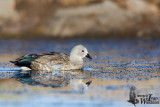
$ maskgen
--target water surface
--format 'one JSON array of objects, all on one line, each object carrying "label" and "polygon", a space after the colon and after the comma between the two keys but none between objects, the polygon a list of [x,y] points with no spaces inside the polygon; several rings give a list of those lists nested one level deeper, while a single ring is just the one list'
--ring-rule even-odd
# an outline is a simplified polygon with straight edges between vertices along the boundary
[{"label": "water surface", "polygon": [[[66,39],[34,40],[30,40],[0,40],[0,95],[0,105],[7,107],[26,107],[37,106],[41,107],[45,106],[49,107],[56,106],[103,106],[110,106],[117,107],[115,106],[129,107],[129,106],[133,107],[134,105],[128,102],[129,96],[130,87],[135,85],[137,94],[145,95],[146,94],[153,94],[153,96],[158,97],[160,96],[160,75],[159,71],[160,59],[160,40],[131,40],[107,39],[109,40],[101,39]],[[20,56],[25,54],[45,52],[57,51],[69,53],[72,47],[79,44],[86,46],[93,59],[92,61],[85,59],[84,67],[88,68],[83,71],[79,70],[67,72],[60,72],[56,71],[45,73],[47,72],[28,71],[24,72],[18,71],[13,70],[13,65],[9,61],[14,59]],[[93,81],[90,85],[87,90],[80,92],[79,90],[75,91],[72,87],[70,83],[77,80],[81,80],[85,83],[89,81]],[[137,106],[159,106],[159,104],[152,104],[154,105],[146,104],[137,104]],[[2,70],[5,68],[10,68],[10,70]]]}]

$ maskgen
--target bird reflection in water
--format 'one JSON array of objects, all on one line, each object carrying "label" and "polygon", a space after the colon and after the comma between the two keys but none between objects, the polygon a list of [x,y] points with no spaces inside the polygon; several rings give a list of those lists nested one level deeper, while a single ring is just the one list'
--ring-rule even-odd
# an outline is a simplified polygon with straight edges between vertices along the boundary
[{"label": "bird reflection in water", "polygon": [[85,83],[84,81],[83,83],[83,79],[74,79],[70,80],[70,85],[72,89],[72,92],[79,93],[83,94],[84,93],[86,92],[88,88],[92,81],[89,81]]},{"label": "bird reflection in water", "polygon": [[51,72],[41,71],[35,71],[33,70],[29,72],[31,73],[26,76],[27,75],[21,75],[20,80],[19,78],[20,82],[21,82],[25,84],[26,83],[30,85],[37,85],[45,87],[65,87],[69,85],[71,87],[71,91],[69,92],[74,93],[79,93],[81,94],[86,93],[86,92],[92,81],[89,81],[85,83],[84,81],[83,83],[83,79],[87,79],[89,77],[89,73],[87,72],[82,71],[80,70],[64,71],[55,71]]}]

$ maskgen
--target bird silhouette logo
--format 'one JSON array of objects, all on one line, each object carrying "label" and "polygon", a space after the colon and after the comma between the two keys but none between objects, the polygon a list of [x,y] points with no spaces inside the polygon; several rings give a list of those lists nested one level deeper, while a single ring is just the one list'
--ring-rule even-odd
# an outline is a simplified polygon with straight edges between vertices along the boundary
[{"label": "bird silhouette logo", "polygon": [[134,104],[135,107],[138,102],[139,104],[139,100],[137,99],[136,98],[136,87],[134,86],[133,85],[130,89],[129,98],[128,102]]}]

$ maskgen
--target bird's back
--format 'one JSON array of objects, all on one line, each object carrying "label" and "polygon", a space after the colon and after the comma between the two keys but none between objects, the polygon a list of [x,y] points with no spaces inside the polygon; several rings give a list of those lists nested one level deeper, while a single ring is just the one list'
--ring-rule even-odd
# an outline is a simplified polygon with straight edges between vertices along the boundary
[{"label": "bird's back", "polygon": [[[17,59],[15,60],[17,61],[10,61],[13,63],[18,66],[22,67],[23,66],[28,67],[34,69],[39,68],[38,67],[38,65],[39,65],[43,64],[41,65],[47,64],[51,66],[52,65],[67,63],[69,60],[69,55],[65,53],[55,52],[48,52],[50,53],[35,54],[31,54],[25,55]],[[33,65],[36,64],[37,64],[37,65]],[[32,67],[34,66],[34,68]]]},{"label": "bird's back", "polygon": [[34,60],[31,64],[31,68],[35,70],[45,70],[49,71],[54,70],[61,70],[62,68],[63,67],[67,65],[69,65],[70,61],[69,63],[69,56],[68,54],[56,52],[57,53],[51,54],[46,54]]}]

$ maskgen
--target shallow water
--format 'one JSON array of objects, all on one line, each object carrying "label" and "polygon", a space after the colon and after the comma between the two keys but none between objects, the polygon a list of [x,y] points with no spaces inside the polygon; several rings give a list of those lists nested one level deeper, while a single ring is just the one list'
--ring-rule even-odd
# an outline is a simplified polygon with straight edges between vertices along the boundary
[{"label": "shallow water", "polygon": [[[117,107],[115,106],[129,107],[129,106],[133,107],[134,105],[128,102],[129,98],[130,87],[135,86],[136,88],[137,95],[141,95],[152,94],[160,100],[160,75],[159,70],[160,66],[160,40],[122,40],[116,39],[112,40],[98,39],[69,39],[63,40],[55,39],[49,40],[0,40],[0,102],[0,106],[11,107],[9,106],[18,107],[26,107],[37,106],[41,107],[46,106],[48,107],[53,106],[103,106],[108,106]],[[15,70],[14,66],[8,61],[13,60],[21,55],[32,53],[46,52],[55,51],[65,52],[69,53],[72,47],[78,44],[82,44],[86,46],[93,59],[92,61],[85,59],[84,67],[84,71],[77,71],[63,72],[55,71],[46,73],[46,72],[37,71],[23,72]],[[83,87],[81,91],[80,88],[76,88],[71,85],[71,83],[78,83],[79,80],[85,83],[89,81],[93,81],[87,89]],[[159,104],[140,104],[140,102],[136,106],[155,106],[159,107]]]}]

